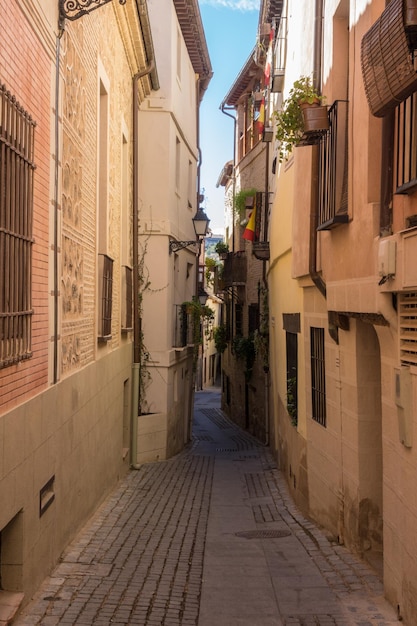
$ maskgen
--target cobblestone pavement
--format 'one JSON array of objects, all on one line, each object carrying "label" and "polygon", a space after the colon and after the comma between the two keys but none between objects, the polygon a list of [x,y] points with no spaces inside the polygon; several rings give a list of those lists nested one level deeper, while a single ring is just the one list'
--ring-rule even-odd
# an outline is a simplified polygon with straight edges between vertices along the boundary
[{"label": "cobblestone pavement", "polygon": [[125,625],[150,626],[331,626],[385,626],[398,623],[393,609],[384,601],[382,585],[372,571],[343,547],[333,543],[293,505],[283,477],[277,469],[269,450],[225,418],[219,408],[219,390],[196,393],[193,443],[183,453],[168,461],[146,464],[124,478],[66,551],[51,577],[47,578],[31,602],[14,622],[15,626]]}]

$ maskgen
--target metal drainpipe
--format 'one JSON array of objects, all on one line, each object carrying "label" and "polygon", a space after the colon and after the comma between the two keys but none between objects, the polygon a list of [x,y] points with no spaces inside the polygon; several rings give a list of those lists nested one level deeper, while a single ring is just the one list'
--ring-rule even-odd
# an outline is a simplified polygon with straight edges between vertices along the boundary
[{"label": "metal drainpipe", "polygon": [[[311,279],[323,296],[326,297],[326,286],[324,281],[317,270],[317,248],[318,202],[319,152],[319,145],[312,145],[311,191],[310,227],[309,250],[309,271]],[[315,7],[314,40],[314,56],[313,79],[314,86],[320,91],[321,86],[322,53],[323,11],[323,0],[316,0]]]},{"label": "metal drainpipe", "polygon": [[60,28],[57,35],[56,44],[55,75],[55,117],[54,124],[55,160],[54,183],[54,213],[53,236],[53,309],[54,313],[53,322],[53,384],[58,383],[58,309],[58,297],[59,293],[58,282],[58,204],[59,176],[59,89],[60,67],[60,44],[64,29]]},{"label": "metal drainpipe", "polygon": [[151,73],[156,65],[153,59],[144,69],[133,76],[133,119],[132,123],[133,141],[133,214],[132,218],[133,242],[133,310],[134,314],[133,325],[133,333],[134,337],[133,346],[132,385],[131,438],[131,469],[139,469],[140,465],[137,462],[137,446],[138,418],[140,402],[140,387],[141,341],[141,328],[142,320],[139,316],[139,279],[138,275],[139,263],[138,255],[139,251],[138,243],[139,229],[138,173],[138,165],[139,161],[138,144],[138,81],[145,76]]}]

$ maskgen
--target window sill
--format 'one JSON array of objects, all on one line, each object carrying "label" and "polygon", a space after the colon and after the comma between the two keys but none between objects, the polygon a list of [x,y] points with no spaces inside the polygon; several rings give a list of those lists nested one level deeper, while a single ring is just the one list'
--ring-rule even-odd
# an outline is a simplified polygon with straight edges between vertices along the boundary
[{"label": "window sill", "polygon": [[337,214],[331,219],[324,222],[317,227],[317,231],[331,230],[340,225],[349,223],[349,216],[346,212],[345,214],[341,214],[337,215]]}]

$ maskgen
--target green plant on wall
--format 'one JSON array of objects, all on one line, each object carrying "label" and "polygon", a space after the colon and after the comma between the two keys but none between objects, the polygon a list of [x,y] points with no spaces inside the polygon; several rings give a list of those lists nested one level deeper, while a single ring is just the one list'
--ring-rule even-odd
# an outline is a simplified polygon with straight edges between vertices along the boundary
[{"label": "green plant on wall", "polygon": [[210,257],[206,257],[205,260],[205,281],[207,286],[214,286],[214,280],[215,268],[217,267],[217,263],[216,260]]},{"label": "green plant on wall", "polygon": [[234,201],[234,212],[236,219],[243,220],[246,216],[246,212],[247,198],[256,196],[257,191],[254,187],[249,189],[242,189],[235,194]]},{"label": "green plant on wall", "polygon": [[260,289],[261,303],[261,310],[259,327],[254,334],[254,343],[256,356],[262,363],[264,372],[269,372],[269,312],[268,289],[264,287]]},{"label": "green plant on wall", "polygon": [[244,372],[246,381],[249,381],[252,375],[253,367],[255,361],[256,355],[254,341],[252,337],[235,336],[232,344],[233,352],[237,360],[241,360],[245,362],[245,368]]},{"label": "green plant on wall", "polygon": [[227,346],[227,330],[226,325],[222,324],[222,325],[213,328],[214,341],[217,352],[221,354],[226,350]]},{"label": "green plant on wall", "polygon": [[298,422],[297,401],[297,377],[292,377],[287,380],[287,410],[290,417],[293,425],[297,426]]},{"label": "green plant on wall", "polygon": [[324,101],[324,97],[320,95],[314,86],[311,78],[307,76],[301,76],[293,85],[287,97],[282,104],[281,110],[274,112],[276,135],[276,139],[280,142],[279,157],[280,162],[286,160],[293,149],[299,143],[304,131],[304,121],[301,106],[304,104],[322,104]]},{"label": "green plant on wall", "polygon": [[193,369],[196,370],[199,352],[199,348],[203,340],[203,332],[206,339],[211,333],[211,329],[214,318],[214,311],[209,306],[201,304],[195,296],[192,301],[187,301],[182,304],[184,313],[191,321],[193,333],[193,343],[194,347],[193,362]]},{"label": "green plant on wall", "polygon": [[222,240],[217,242],[214,249],[217,254],[222,255],[226,254],[229,252],[229,248],[227,243]]},{"label": "green plant on wall", "polygon": [[151,290],[151,283],[149,277],[149,271],[145,262],[147,250],[147,246],[149,237],[143,239],[139,242],[138,267],[138,317],[140,321],[139,340],[140,349],[139,376],[139,415],[149,413],[149,406],[146,397],[146,391],[152,379],[149,369],[150,358],[150,354],[144,342],[144,334],[142,329],[143,307],[143,299],[146,292]]}]

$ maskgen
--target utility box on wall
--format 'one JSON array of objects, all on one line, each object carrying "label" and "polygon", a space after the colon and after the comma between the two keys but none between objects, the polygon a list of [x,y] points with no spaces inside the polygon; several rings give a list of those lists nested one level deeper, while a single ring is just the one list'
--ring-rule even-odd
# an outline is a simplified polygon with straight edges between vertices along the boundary
[{"label": "utility box on wall", "polygon": [[396,242],[391,239],[386,238],[379,241],[378,260],[378,270],[379,276],[384,277],[391,277],[395,276],[396,272]]},{"label": "utility box on wall", "polygon": [[413,433],[412,422],[413,418],[412,403],[412,381],[409,367],[401,367],[399,368],[395,368],[395,400],[397,408],[397,413],[399,432],[399,437],[402,444],[406,447],[412,447],[412,437]]}]

